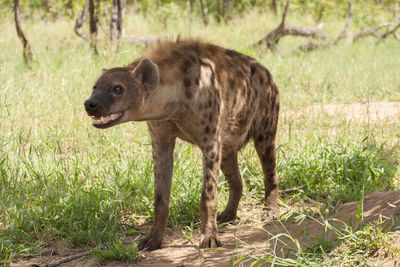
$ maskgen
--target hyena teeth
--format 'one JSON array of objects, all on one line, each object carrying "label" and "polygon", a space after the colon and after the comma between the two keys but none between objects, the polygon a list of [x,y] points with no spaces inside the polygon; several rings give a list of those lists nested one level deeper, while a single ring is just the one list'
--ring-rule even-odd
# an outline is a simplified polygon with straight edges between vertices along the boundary
[{"label": "hyena teeth", "polygon": [[111,121],[115,120],[121,116],[123,116],[122,115],[121,111],[120,113],[111,114],[107,116],[103,116],[97,117],[93,115],[89,116],[92,118],[94,124],[106,124],[110,122]]}]

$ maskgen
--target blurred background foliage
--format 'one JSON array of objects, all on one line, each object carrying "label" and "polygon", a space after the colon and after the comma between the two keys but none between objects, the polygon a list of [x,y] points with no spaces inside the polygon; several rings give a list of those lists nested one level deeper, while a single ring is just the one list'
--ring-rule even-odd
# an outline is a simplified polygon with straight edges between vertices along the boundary
[{"label": "blurred background foliage", "polygon": [[[204,13],[207,17],[215,19],[218,22],[226,22],[246,11],[255,8],[260,10],[260,12],[270,11],[278,15],[282,13],[286,0],[126,0],[128,12],[140,12],[147,16],[158,16],[164,18],[178,17],[188,13],[200,16]],[[32,17],[33,14],[40,13],[42,18],[54,19],[60,16],[76,17],[83,7],[86,0],[20,0],[22,14],[26,17]],[[347,0],[292,0],[290,8],[292,13],[297,12],[301,14],[312,14],[316,22],[326,15],[332,14],[343,17],[347,17]],[[363,25],[373,25],[380,21],[387,10],[393,9],[395,3],[400,0],[352,0],[353,8],[354,12],[358,14],[362,13],[363,15],[357,17],[356,24],[362,22]],[[13,3],[13,0],[0,0],[1,12],[11,12]],[[104,10],[104,6],[111,6],[111,0],[97,0],[100,6],[100,9]]]}]

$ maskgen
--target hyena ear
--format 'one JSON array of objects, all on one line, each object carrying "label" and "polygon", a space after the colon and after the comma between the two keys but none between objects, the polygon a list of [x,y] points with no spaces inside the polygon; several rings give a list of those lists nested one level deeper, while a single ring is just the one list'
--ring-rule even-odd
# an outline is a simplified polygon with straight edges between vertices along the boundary
[{"label": "hyena ear", "polygon": [[102,74],[103,74],[109,70],[110,69],[102,68]]},{"label": "hyena ear", "polygon": [[159,71],[157,65],[156,65],[150,60],[146,58],[139,63],[139,64],[136,68],[132,70],[132,73],[134,77],[139,79],[142,83],[146,90],[151,90],[155,89],[158,85],[159,81]]}]

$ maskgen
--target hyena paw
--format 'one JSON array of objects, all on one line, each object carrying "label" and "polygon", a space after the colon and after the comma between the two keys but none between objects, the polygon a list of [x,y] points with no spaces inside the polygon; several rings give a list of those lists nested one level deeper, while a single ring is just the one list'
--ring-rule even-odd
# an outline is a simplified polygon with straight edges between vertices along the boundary
[{"label": "hyena paw", "polygon": [[146,250],[150,251],[155,250],[161,248],[162,238],[160,238],[157,236],[152,236],[150,235],[146,237],[142,239],[141,239],[138,246],[139,250]]},{"label": "hyena paw", "polygon": [[217,216],[217,219],[218,223],[225,223],[234,221],[236,217],[236,213],[235,212],[227,211],[223,211],[222,213]]},{"label": "hyena paw", "polygon": [[199,247],[202,248],[214,248],[222,246],[222,244],[219,239],[218,236],[218,234],[201,234]]}]

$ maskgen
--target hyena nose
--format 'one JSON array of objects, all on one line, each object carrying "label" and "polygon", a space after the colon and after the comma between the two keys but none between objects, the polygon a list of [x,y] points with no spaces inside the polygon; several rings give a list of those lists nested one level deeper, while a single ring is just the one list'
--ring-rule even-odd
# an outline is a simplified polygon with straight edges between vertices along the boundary
[{"label": "hyena nose", "polygon": [[88,111],[92,111],[96,110],[97,106],[98,108],[98,104],[95,100],[89,99],[84,102],[85,110]]}]

